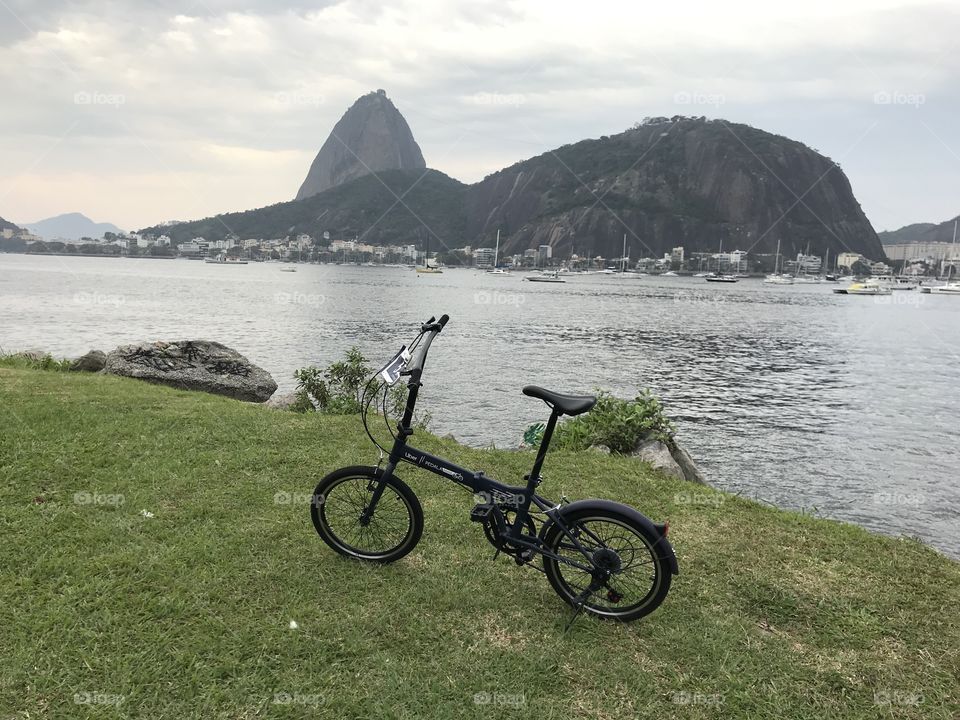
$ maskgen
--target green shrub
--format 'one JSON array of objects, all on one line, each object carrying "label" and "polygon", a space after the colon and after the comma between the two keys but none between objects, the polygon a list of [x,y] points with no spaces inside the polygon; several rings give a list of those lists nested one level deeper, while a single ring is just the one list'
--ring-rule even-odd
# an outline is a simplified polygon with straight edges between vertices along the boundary
[{"label": "green shrub", "polygon": [[[605,391],[598,391],[596,404],[590,412],[558,423],[551,443],[552,447],[569,450],[584,450],[595,445],[604,445],[614,453],[628,454],[634,451],[639,443],[648,439],[656,439],[671,444],[674,431],[673,425],[665,415],[660,401],[646,389],[631,400],[620,399]],[[536,447],[541,443],[545,427],[542,422],[529,426],[524,435],[525,444]]]},{"label": "green shrub", "polygon": [[14,353],[0,355],[0,365],[7,367],[22,369],[30,369],[61,372],[68,371],[72,362],[70,359],[62,359],[58,360],[54,358],[48,353],[41,355],[34,353]]},{"label": "green shrub", "polygon": [[[357,347],[351,347],[347,352],[346,359],[332,364],[325,369],[310,366],[297,370],[294,374],[298,382],[297,401],[289,409],[299,412],[317,411],[325,414],[346,415],[360,413],[364,389],[375,371]],[[408,390],[405,383],[399,383],[387,389],[386,407],[388,415],[396,421],[401,418],[405,406]],[[417,413],[414,418],[414,425],[419,428],[426,429],[431,417],[429,413]],[[373,412],[383,400],[379,398],[372,407]]]}]

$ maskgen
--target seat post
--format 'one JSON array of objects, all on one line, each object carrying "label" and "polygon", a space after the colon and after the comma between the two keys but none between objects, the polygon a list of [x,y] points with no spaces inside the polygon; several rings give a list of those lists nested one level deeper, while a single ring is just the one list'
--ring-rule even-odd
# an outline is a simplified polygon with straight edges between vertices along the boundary
[{"label": "seat post", "polygon": [[540,445],[531,474],[528,478],[528,489],[531,493],[535,487],[539,484],[540,472],[548,450],[557,421],[561,413],[555,406],[553,406],[551,415],[546,425]]}]

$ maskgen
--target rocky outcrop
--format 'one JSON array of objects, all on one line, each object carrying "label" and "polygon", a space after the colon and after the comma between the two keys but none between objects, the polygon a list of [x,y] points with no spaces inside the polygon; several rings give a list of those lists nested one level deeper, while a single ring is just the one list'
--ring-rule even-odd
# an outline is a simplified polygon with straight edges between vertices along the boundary
[{"label": "rocky outcrop", "polygon": [[674,459],[668,446],[655,438],[641,442],[631,455],[663,473],[681,480],[685,478],[683,471]]},{"label": "rocky outcrop", "polygon": [[639,441],[631,456],[648,464],[655,469],[669,476],[703,485],[709,485],[705,477],[687,451],[672,436],[667,443],[650,436]]},{"label": "rocky outcrop", "polygon": [[874,260],[885,256],[876,234],[853,195],[848,179],[836,163],[801,143],[744,125],[718,120],[679,117],[650,119],[623,133],[565,146],[492,174],[468,190],[466,212],[467,238],[476,247],[501,230],[501,250],[509,254],[550,244],[554,256],[582,255],[620,257],[624,233],[630,258],[657,257],[681,244],[688,252],[717,252],[722,239],[725,251],[739,249],[755,253],[774,253],[779,239],[782,253],[788,256],[807,251],[823,256],[826,251],[857,251]]},{"label": "rocky outcrop", "polygon": [[298,403],[300,398],[297,393],[288,393],[280,395],[275,395],[266,401],[265,405],[268,407],[279,410],[293,410]]},{"label": "rocky outcrop", "polygon": [[372,172],[399,169],[425,169],[426,165],[421,151],[406,121],[382,89],[358,99],[336,124],[314,160],[295,199],[302,200]]},{"label": "rocky outcrop", "polygon": [[99,372],[105,367],[107,355],[102,351],[93,349],[71,363],[69,370],[76,372]]},{"label": "rocky outcrop", "polygon": [[106,358],[104,373],[136,378],[183,389],[202,391],[251,402],[266,402],[277,389],[277,385],[269,373],[252,363],[238,352],[219,343],[201,340],[174,341],[123,346],[111,351]]}]

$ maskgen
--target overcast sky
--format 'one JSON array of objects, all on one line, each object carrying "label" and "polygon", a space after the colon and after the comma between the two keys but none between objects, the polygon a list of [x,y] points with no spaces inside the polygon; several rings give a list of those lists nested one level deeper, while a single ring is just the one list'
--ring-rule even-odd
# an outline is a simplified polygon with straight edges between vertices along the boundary
[{"label": "overcast sky", "polygon": [[795,138],[840,162],[875,229],[884,230],[919,221],[941,221],[960,213],[960,4],[909,0],[807,0],[801,3],[710,1],[590,3],[422,0],[325,2],[251,0],[0,0],[0,216],[22,223],[73,210],[130,230],[168,219],[190,219],[293,199],[317,151],[340,116],[359,95],[383,87],[409,123],[429,165],[468,183],[517,161],[570,142],[621,131],[646,116],[682,114],[724,118]]}]

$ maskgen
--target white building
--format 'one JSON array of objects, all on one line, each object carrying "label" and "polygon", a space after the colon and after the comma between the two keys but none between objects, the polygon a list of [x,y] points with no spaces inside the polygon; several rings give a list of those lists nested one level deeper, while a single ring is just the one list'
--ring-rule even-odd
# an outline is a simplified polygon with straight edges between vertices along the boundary
[{"label": "white building", "polygon": [[840,267],[851,268],[856,262],[865,262],[865,258],[858,253],[843,252],[839,254],[837,258],[837,265]]},{"label": "white building", "polygon": [[960,248],[952,243],[942,242],[924,242],[922,243],[906,243],[885,245],[884,250],[888,258],[892,260],[924,260],[934,265],[942,261],[951,262],[960,261]]},{"label": "white building", "polygon": [[495,258],[495,248],[478,248],[472,252],[475,263],[478,268],[490,268],[494,266]]},{"label": "white building", "polygon": [[813,273],[815,274],[820,272],[822,265],[822,259],[820,256],[810,255],[806,255],[801,253],[797,255],[796,264],[798,272]]}]

